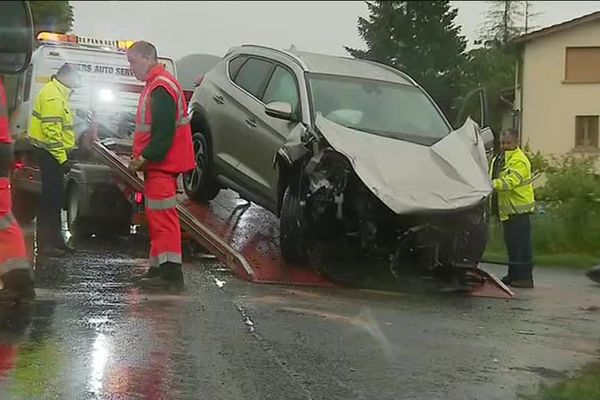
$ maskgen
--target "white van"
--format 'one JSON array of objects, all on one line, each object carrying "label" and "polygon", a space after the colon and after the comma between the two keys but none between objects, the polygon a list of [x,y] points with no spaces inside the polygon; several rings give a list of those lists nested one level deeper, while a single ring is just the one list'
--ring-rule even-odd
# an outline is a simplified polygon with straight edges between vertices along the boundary
[{"label": "white van", "polygon": [[[76,115],[86,114],[92,107],[103,116],[112,116],[126,112],[135,113],[139,96],[144,84],[136,80],[129,68],[124,46],[119,47],[119,43],[130,43],[121,41],[103,41],[83,38],[72,35],[66,35],[43,32],[38,35],[39,46],[33,53],[30,65],[20,78],[12,106],[11,131],[16,138],[22,138],[26,136],[33,106],[38,93],[64,63],[72,64],[81,74],[83,87],[75,90],[71,98],[71,107]],[[175,66],[171,59],[161,57],[160,60],[169,72],[176,75]]]},{"label": "white van", "polygon": [[[28,138],[28,131],[32,110],[39,92],[61,66],[67,63],[75,67],[82,77],[82,87],[75,89],[71,97],[71,106],[74,117],[75,131],[79,140],[89,127],[88,113],[93,110],[97,121],[101,124],[100,139],[111,138],[126,147],[131,146],[134,121],[138,100],[144,84],[136,79],[130,70],[125,51],[132,41],[109,41],[48,32],[38,34],[38,47],[33,53],[30,65],[13,86],[13,95],[9,105],[11,130],[15,143],[16,166],[13,175],[14,215],[23,223],[29,222],[35,217],[41,185],[40,176]],[[66,178],[65,206],[69,228],[75,234],[87,235],[97,233],[93,230],[102,227],[106,233],[111,234],[127,231],[131,222],[132,205],[122,194],[114,183],[109,168],[98,163],[88,156],[74,155],[75,162]],[[176,76],[175,66],[172,59],[161,57],[160,61],[170,73]]]}]

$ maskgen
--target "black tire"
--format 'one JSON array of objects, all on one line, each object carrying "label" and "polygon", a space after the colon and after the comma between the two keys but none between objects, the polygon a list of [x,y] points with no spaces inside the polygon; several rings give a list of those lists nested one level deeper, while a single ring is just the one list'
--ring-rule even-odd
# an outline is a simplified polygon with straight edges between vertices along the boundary
[{"label": "black tire", "polygon": [[285,261],[295,263],[304,263],[307,259],[306,232],[302,206],[298,192],[297,183],[293,182],[285,190],[282,202],[280,217],[280,244],[282,255]]},{"label": "black tire", "polygon": [[130,219],[123,219],[123,221],[102,221],[93,218],[81,216],[79,212],[80,203],[80,188],[77,184],[73,184],[69,189],[67,203],[67,222],[68,228],[72,236],[77,239],[89,237],[93,234],[99,237],[105,237],[124,236],[129,234],[131,226]]},{"label": "black tire", "polygon": [[20,224],[28,224],[33,221],[37,214],[37,209],[39,201],[39,197],[37,195],[19,190],[14,190],[12,193],[12,212],[14,216]]},{"label": "black tire", "polygon": [[212,169],[210,152],[206,137],[201,133],[194,133],[193,139],[196,163],[195,169],[183,175],[183,185],[186,195],[193,200],[206,202],[215,198],[218,194],[220,189],[212,175]]},{"label": "black tire", "polygon": [[67,211],[67,224],[69,231],[74,238],[82,238],[90,236],[93,232],[93,224],[91,220],[85,218],[80,215],[80,190],[81,190],[77,184],[72,184],[69,189],[66,207]]}]

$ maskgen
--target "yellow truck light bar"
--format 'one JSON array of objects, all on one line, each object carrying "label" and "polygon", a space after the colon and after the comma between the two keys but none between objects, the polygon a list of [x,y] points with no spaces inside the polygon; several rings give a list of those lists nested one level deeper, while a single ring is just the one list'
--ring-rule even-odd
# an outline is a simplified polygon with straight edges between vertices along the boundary
[{"label": "yellow truck light bar", "polygon": [[129,40],[111,40],[92,38],[83,37],[75,35],[50,32],[40,32],[37,37],[37,40],[41,42],[58,43],[80,44],[80,45],[104,47],[111,47],[123,51],[129,48],[135,41]]},{"label": "yellow truck light bar", "polygon": [[77,37],[74,35],[61,34],[52,32],[40,32],[37,37],[37,41],[52,42],[77,43]]}]

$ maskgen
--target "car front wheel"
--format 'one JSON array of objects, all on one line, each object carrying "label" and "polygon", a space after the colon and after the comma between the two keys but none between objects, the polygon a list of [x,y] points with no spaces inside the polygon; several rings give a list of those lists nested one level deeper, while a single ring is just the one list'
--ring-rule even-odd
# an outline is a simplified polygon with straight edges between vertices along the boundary
[{"label": "car front wheel", "polygon": [[285,190],[282,202],[280,217],[280,243],[282,255],[287,262],[298,263],[306,262],[307,257],[306,232],[303,207],[299,193],[298,185],[292,182]]},{"label": "car front wheel", "polygon": [[196,165],[194,169],[188,172],[183,175],[183,187],[188,197],[193,200],[202,201],[209,201],[215,198],[218,194],[220,189],[211,174],[211,169],[208,144],[204,135],[200,133],[194,133],[193,139]]}]

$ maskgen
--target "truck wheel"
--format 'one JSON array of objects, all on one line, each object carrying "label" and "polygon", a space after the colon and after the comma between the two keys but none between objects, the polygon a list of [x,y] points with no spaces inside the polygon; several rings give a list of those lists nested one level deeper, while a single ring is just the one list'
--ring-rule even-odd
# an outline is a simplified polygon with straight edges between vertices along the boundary
[{"label": "truck wheel", "polygon": [[190,199],[205,202],[214,199],[218,194],[220,189],[211,174],[211,158],[209,153],[209,149],[205,135],[196,132],[193,136],[196,166],[193,170],[184,174],[183,179],[183,184],[184,190]]},{"label": "truck wheel", "polygon": [[91,221],[87,220],[80,215],[80,196],[79,194],[80,190],[79,186],[75,184],[70,189],[68,193],[67,210],[67,220],[68,228],[73,237],[80,238],[89,236],[93,233]]},{"label": "truck wheel", "polygon": [[27,224],[31,223],[36,216],[39,199],[37,195],[19,190],[15,190],[12,194],[12,212],[14,216],[20,224]]},{"label": "truck wheel", "polygon": [[280,217],[280,244],[282,255],[285,261],[289,262],[300,263],[305,262],[307,257],[306,240],[306,233],[303,209],[301,203],[297,185],[293,183],[285,189],[282,203]]}]

